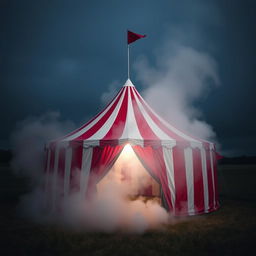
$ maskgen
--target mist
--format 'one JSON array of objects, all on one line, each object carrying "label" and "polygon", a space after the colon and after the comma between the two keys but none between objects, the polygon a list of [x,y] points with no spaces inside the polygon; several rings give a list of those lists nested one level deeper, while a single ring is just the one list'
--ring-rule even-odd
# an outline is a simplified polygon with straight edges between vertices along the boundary
[{"label": "mist", "polygon": [[[52,209],[52,197],[51,190],[45,190],[46,178],[50,185],[54,177],[52,175],[47,178],[44,172],[45,158],[45,143],[62,136],[71,131],[75,126],[73,122],[66,120],[61,120],[59,112],[51,112],[41,116],[28,118],[18,123],[16,128],[11,135],[11,139],[13,150],[13,159],[11,163],[12,169],[17,176],[22,177],[26,177],[29,182],[29,192],[20,196],[18,207],[18,211],[20,215],[32,221],[46,225],[53,225],[76,231],[84,231],[86,232],[99,231],[108,233],[118,231],[134,233],[140,234],[150,229],[159,229],[169,222],[170,216],[164,208],[162,208],[156,200],[146,200],[142,196],[130,201],[128,197],[130,185],[120,183],[120,173],[110,172],[109,179],[105,179],[104,186],[100,187],[101,193],[95,193],[89,198],[82,198],[79,191],[71,193],[65,197],[62,196],[61,187],[57,187],[57,195],[56,210]],[[136,172],[138,168],[138,159],[136,164],[128,158],[124,158],[123,162],[118,159],[112,169],[120,169],[122,165],[126,165],[127,170]],[[56,183],[63,184],[63,181],[61,177]],[[138,180],[141,184],[142,177],[141,175]]]},{"label": "mist", "polygon": [[200,101],[206,100],[211,90],[220,84],[217,63],[208,53],[199,51],[192,47],[185,46],[177,42],[169,41],[161,48],[161,51],[157,51],[155,65],[150,65],[146,57],[141,56],[136,61],[134,65],[137,78],[144,87],[142,94],[151,107],[172,125],[187,133],[202,139],[213,141],[217,140],[216,135],[212,126],[204,121],[204,117],[203,112],[200,108]]},{"label": "mist", "polygon": [[69,120],[61,120],[60,112],[49,112],[39,116],[32,116],[25,119],[17,123],[15,128],[11,135],[10,139],[13,157],[11,164],[12,168],[15,172],[16,176],[17,175],[28,177],[33,180],[38,180],[38,177],[43,174],[44,162],[44,152],[45,144],[51,140],[56,139],[73,130],[75,126],[73,122]]}]

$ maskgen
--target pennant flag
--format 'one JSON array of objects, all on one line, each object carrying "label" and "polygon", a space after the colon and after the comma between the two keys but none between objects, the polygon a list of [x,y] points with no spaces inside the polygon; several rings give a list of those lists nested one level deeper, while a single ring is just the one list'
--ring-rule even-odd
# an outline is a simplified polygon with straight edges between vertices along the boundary
[{"label": "pennant flag", "polygon": [[142,38],[146,37],[146,35],[142,35],[132,32],[128,30],[127,33],[127,42],[128,44],[132,43],[137,40]]}]

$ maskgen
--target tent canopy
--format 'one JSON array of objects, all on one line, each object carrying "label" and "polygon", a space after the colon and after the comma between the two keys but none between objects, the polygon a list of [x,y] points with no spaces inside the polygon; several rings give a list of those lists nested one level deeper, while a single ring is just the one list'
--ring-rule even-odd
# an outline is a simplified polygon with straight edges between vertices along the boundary
[{"label": "tent canopy", "polygon": [[113,99],[104,110],[99,113],[87,123],[58,141],[66,142],[69,141],[83,141],[85,146],[121,145],[128,142],[133,145],[148,146],[163,146],[172,147],[176,145],[189,145],[193,147],[209,147],[213,148],[214,144],[188,135],[168,123],[159,116],[144,100],[138,92],[129,78],[124,85]]}]

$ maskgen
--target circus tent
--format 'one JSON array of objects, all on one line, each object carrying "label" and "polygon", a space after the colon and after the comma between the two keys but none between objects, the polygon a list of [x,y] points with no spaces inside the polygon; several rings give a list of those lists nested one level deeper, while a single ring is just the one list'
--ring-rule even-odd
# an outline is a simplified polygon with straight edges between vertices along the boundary
[{"label": "circus tent", "polygon": [[[95,188],[97,184],[109,171],[127,144],[131,145],[136,155],[147,171],[161,187],[163,203],[164,207],[174,215],[194,215],[214,211],[219,207],[217,185],[216,155],[215,144],[202,140],[186,134],[168,123],[157,114],[145,101],[136,89],[129,78],[114,98],[104,109],[88,122],[78,129],[60,139],[50,142],[46,147],[46,188],[50,184],[54,205],[59,193],[64,197],[74,192],[79,193],[82,198],[88,197]],[[48,183],[51,176],[52,182]]]}]

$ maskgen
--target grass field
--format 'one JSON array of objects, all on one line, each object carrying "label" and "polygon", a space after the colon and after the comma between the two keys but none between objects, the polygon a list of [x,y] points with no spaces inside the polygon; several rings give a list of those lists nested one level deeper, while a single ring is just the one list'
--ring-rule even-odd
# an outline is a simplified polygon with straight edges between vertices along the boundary
[{"label": "grass field", "polygon": [[221,199],[221,208],[216,212],[209,214],[195,217],[191,217],[173,224],[164,226],[160,231],[149,231],[141,235],[131,234],[126,234],[118,232],[111,234],[73,232],[56,227],[37,224],[24,219],[17,214],[16,208],[20,195],[24,194],[28,189],[26,180],[14,177],[11,173],[9,166],[0,166],[1,177],[0,182],[2,208],[1,211],[1,255],[35,255],[39,256],[58,255],[174,255],[254,255],[256,234],[256,166],[242,165],[222,165],[219,169],[219,184]]}]

